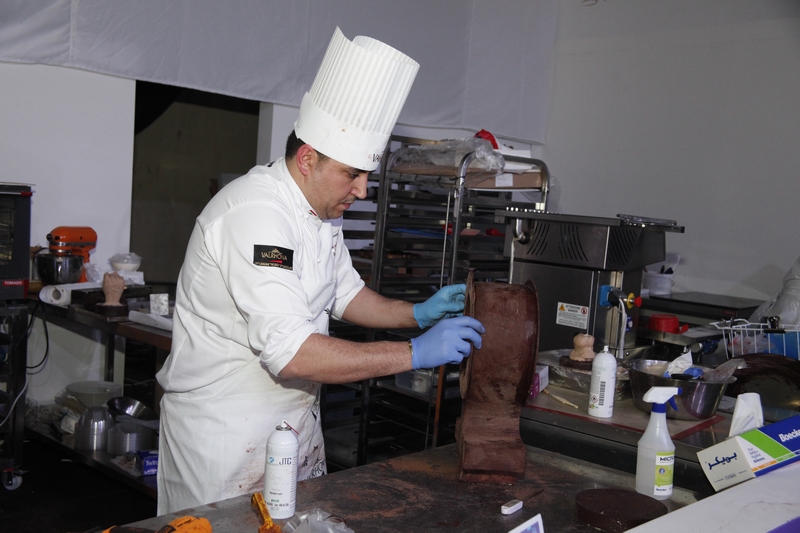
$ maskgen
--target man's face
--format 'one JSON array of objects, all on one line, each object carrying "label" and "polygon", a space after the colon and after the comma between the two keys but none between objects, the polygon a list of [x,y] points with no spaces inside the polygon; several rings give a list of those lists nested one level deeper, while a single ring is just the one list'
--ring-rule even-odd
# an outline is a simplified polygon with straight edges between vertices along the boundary
[{"label": "man's face", "polygon": [[366,198],[368,172],[344,164],[329,158],[321,158],[317,157],[311,166],[307,182],[309,186],[305,192],[306,198],[322,220],[330,220],[338,218],[358,199]]}]

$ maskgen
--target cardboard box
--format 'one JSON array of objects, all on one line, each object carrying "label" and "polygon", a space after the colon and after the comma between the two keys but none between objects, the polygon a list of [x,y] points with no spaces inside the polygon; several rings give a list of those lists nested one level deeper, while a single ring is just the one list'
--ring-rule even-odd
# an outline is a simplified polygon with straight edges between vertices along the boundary
[{"label": "cardboard box", "polygon": [[532,399],[538,396],[549,384],[549,367],[546,365],[539,365],[537,364],[531,388],[530,398]]},{"label": "cardboard box", "polygon": [[717,491],[767,473],[791,463],[800,460],[800,414],[783,420],[733,437],[697,453],[701,467],[713,487]]},{"label": "cardboard box", "polygon": [[144,476],[156,474],[158,469],[158,450],[143,450],[136,452],[136,465],[141,471]]},{"label": "cardboard box", "polygon": [[540,189],[543,184],[542,174],[538,169],[519,173],[505,173],[488,175],[484,174],[471,175],[468,173],[465,179],[465,187],[477,189]]}]

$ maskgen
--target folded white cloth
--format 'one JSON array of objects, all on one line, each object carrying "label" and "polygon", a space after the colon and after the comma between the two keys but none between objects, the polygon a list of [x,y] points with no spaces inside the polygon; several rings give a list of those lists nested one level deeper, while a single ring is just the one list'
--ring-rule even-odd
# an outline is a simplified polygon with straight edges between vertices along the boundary
[{"label": "folded white cloth", "polygon": [[692,352],[686,351],[684,353],[669,363],[664,377],[669,377],[675,374],[684,374],[693,364],[691,353]]},{"label": "folded white cloth", "polygon": [[128,316],[129,320],[145,325],[169,331],[172,331],[173,327],[173,320],[171,316],[162,316],[150,313],[144,313],[131,310]]}]

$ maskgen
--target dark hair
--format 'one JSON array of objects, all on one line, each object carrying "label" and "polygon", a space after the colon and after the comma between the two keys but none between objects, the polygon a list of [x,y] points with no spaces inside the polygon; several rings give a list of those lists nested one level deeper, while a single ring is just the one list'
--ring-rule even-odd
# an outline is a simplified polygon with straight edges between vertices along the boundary
[{"label": "dark hair", "polygon": [[[287,160],[291,159],[295,157],[300,147],[306,144],[302,139],[298,138],[294,130],[290,134],[287,139],[284,158]],[[329,157],[315,149],[315,150],[318,155],[319,162],[324,162]]]}]

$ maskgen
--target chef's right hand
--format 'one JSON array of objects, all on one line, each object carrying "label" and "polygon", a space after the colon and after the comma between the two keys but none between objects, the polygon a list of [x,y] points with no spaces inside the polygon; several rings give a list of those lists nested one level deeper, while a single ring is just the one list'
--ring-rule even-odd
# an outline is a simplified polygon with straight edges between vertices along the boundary
[{"label": "chef's right hand", "polygon": [[470,341],[477,349],[481,348],[482,340],[481,335],[486,332],[484,326],[476,319],[467,316],[455,317],[457,318],[444,319],[435,324],[432,328],[420,336],[411,340],[412,346],[412,366],[414,370],[425,368],[434,368],[447,363],[458,363],[470,354],[472,346]]}]

